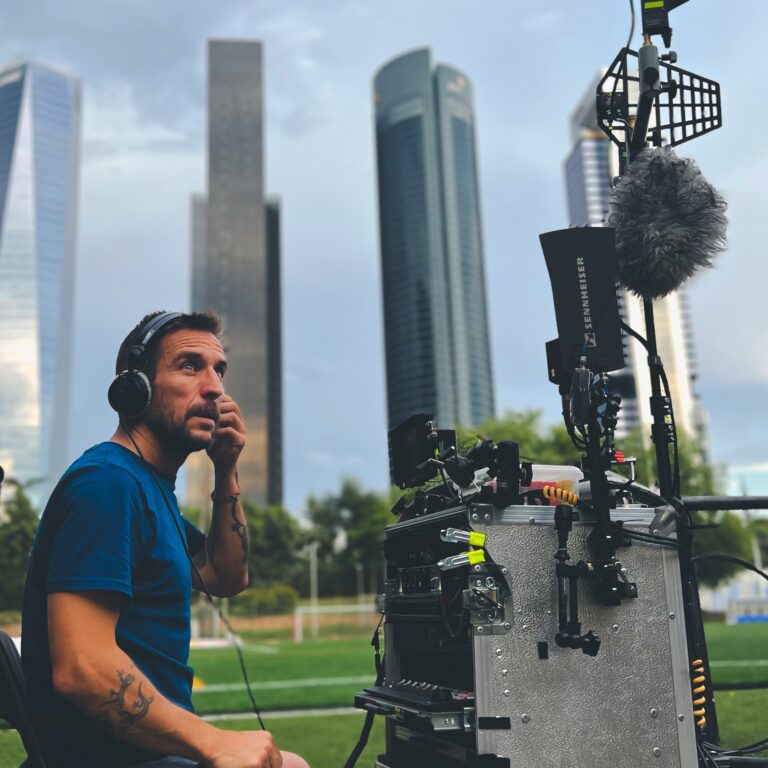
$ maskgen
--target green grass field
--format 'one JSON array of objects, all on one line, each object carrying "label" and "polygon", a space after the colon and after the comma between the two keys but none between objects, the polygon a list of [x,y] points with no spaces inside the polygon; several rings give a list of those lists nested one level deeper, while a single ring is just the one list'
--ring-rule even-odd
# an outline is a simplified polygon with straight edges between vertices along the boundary
[{"label": "green grass field", "polygon": [[[374,678],[373,655],[367,636],[361,638],[309,641],[299,645],[290,642],[259,643],[256,635],[245,636],[244,658],[257,702],[264,711],[351,706],[355,692],[370,684]],[[362,714],[355,713],[314,716],[286,717],[279,714],[266,718],[266,724],[283,748],[303,753],[314,768],[336,768],[342,765],[356,742],[362,722]],[[750,682],[768,681],[768,625],[736,625],[708,624],[706,630],[714,687]],[[195,706],[202,715],[218,712],[243,713],[251,710],[234,652],[229,648],[192,651],[191,663],[206,686],[193,694]],[[722,743],[729,746],[744,745],[768,735],[768,690],[718,690],[716,696]],[[21,745],[15,732],[0,731],[0,768],[16,768],[23,757]],[[375,754],[383,751],[383,721],[379,717],[368,747],[358,763],[359,768],[372,768]],[[218,721],[220,727],[241,729],[254,728],[255,719]]]}]

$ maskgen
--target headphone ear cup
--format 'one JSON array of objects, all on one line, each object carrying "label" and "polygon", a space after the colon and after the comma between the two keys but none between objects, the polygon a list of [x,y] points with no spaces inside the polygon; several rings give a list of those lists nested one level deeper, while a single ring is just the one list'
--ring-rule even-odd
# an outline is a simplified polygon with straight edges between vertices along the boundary
[{"label": "headphone ear cup", "polygon": [[144,372],[137,370],[126,370],[116,376],[108,389],[108,399],[111,406],[119,415],[127,419],[136,419],[141,417],[147,410],[151,401],[152,391],[150,381]]}]

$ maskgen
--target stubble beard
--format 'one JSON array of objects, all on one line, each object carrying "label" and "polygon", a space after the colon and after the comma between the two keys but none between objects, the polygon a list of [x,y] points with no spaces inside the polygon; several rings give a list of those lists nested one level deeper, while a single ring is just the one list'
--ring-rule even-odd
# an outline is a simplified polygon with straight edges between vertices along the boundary
[{"label": "stubble beard", "polygon": [[213,439],[212,431],[207,437],[199,437],[192,432],[188,424],[188,414],[185,413],[181,419],[175,418],[170,409],[165,407],[161,397],[154,398],[144,418],[144,422],[152,431],[164,447],[173,452],[188,454],[206,449],[211,443]]}]

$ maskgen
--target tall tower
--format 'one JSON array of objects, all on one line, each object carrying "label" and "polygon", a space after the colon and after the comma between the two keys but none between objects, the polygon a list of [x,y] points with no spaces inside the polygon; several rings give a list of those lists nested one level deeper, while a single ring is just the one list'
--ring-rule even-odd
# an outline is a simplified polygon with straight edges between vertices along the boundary
[{"label": "tall tower", "polygon": [[38,505],[66,466],[70,403],[75,255],[80,143],[80,81],[38,63],[17,62],[0,69],[0,426],[0,462],[7,474],[22,483],[41,478],[43,482],[30,487],[30,495]]},{"label": "tall tower", "polygon": [[[572,148],[565,162],[565,182],[570,226],[602,226],[607,212],[612,180],[618,173],[618,155],[613,144],[597,124],[594,93],[604,73],[598,73],[571,115],[570,125]],[[706,440],[705,415],[694,386],[697,373],[689,303],[685,288],[653,303],[658,349],[668,376],[677,423],[683,431],[701,440]],[[621,437],[638,425],[649,429],[652,422],[649,399],[651,394],[645,351],[637,341],[624,334],[623,340],[626,368],[611,374],[612,389],[622,397],[622,408],[616,435]],[[645,326],[642,302],[628,291],[618,291],[619,309],[623,321],[643,334]]]},{"label": "tall tower", "polygon": [[196,272],[201,280],[204,273],[205,288],[192,284],[193,295],[222,316],[229,367],[225,383],[226,390],[238,403],[247,425],[248,441],[239,462],[239,481],[243,496],[258,504],[278,504],[282,503],[281,418],[281,375],[272,368],[280,363],[281,333],[279,283],[280,257],[279,226],[279,203],[265,201],[262,60],[261,43],[254,41],[213,40],[208,43],[208,189],[205,218],[205,270]]},{"label": "tall tower", "polygon": [[472,86],[460,71],[444,65],[432,66],[430,50],[425,48],[406,53],[383,66],[374,78],[375,120],[389,427],[418,412],[433,413],[441,427],[475,426],[495,413],[486,296]]}]

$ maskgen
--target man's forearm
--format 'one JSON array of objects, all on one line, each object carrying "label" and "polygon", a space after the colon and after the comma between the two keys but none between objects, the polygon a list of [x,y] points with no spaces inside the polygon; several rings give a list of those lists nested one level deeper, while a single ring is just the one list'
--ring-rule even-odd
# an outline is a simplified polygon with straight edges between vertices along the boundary
[{"label": "man's forearm", "polygon": [[151,751],[182,756],[195,760],[208,761],[216,751],[217,738],[221,733],[197,716],[168,701],[152,684],[125,653],[116,647],[104,653],[86,660],[56,685],[58,692],[71,701],[102,727],[127,742]]},{"label": "man's forearm", "polygon": [[239,498],[239,490],[236,471],[221,475],[216,473],[211,522],[207,537],[206,546],[208,559],[217,576],[217,581],[220,587],[233,594],[242,590],[247,584],[247,568],[249,549],[248,529],[244,511]]}]

